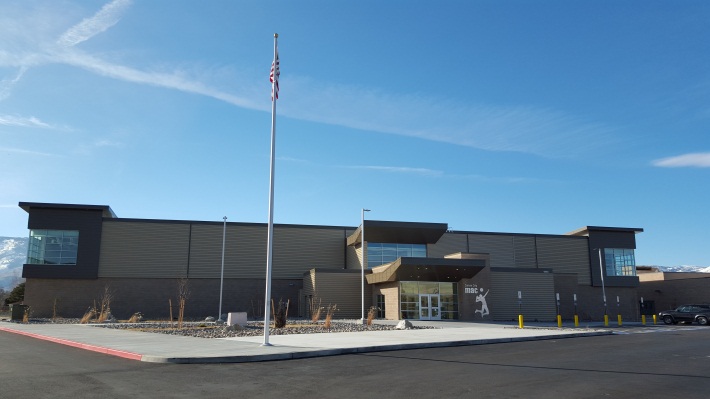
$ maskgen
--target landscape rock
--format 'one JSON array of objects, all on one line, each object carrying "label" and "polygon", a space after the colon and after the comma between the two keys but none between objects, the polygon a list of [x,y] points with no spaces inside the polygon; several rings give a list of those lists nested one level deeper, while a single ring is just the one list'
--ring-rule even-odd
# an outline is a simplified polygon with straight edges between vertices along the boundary
[{"label": "landscape rock", "polygon": [[412,323],[407,320],[401,320],[397,325],[395,328],[399,330],[408,329],[412,329],[413,327]]}]

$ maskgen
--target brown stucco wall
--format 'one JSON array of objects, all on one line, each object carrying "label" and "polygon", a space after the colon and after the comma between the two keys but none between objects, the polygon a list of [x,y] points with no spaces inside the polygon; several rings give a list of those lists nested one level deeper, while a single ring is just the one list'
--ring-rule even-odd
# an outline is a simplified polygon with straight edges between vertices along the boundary
[{"label": "brown stucco wall", "polygon": [[639,297],[643,297],[645,301],[653,300],[657,312],[675,308],[683,304],[692,303],[710,303],[710,276],[702,278],[674,279],[661,281],[642,281],[638,290]]}]

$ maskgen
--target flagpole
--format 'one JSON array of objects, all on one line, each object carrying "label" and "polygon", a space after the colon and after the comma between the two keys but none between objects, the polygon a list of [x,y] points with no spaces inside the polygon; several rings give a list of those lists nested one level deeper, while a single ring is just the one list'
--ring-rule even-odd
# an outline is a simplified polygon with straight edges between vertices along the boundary
[{"label": "flagpole", "polygon": [[269,342],[270,314],[271,290],[272,261],[273,247],[273,219],[274,197],[275,150],[275,146],[276,100],[278,96],[278,71],[279,67],[278,63],[277,44],[278,34],[274,33],[274,60],[272,66],[272,106],[271,141],[270,164],[270,182],[269,195],[268,218],[267,249],[265,302],[264,315],[264,340],[262,346],[272,346]]}]

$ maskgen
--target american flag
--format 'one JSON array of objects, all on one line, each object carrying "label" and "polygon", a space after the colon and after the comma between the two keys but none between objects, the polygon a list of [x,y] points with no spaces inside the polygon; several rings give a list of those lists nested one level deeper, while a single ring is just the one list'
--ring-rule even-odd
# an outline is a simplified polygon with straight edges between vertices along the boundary
[{"label": "american flag", "polygon": [[279,86],[279,82],[280,71],[278,51],[276,47],[275,52],[275,58],[272,64],[270,74],[270,82],[273,82],[272,89],[272,102],[274,99],[278,99]]}]

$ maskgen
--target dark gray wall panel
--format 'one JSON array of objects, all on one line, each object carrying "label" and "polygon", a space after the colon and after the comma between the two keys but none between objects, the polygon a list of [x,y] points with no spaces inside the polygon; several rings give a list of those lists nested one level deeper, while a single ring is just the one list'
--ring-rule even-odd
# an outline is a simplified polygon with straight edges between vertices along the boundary
[{"label": "dark gray wall panel", "polygon": [[560,273],[573,273],[577,274],[579,284],[589,285],[591,284],[588,242],[585,238],[571,237],[541,237],[537,237],[538,263],[538,268],[548,268]]},{"label": "dark gray wall panel", "polygon": [[40,265],[28,264],[24,265],[22,277],[26,278],[75,279],[87,279],[98,278],[99,257],[102,233],[102,210],[96,210],[58,209],[30,208],[28,223],[28,229],[73,230],[79,230],[79,241],[76,265]]},{"label": "dark gray wall panel", "polygon": [[490,267],[515,267],[513,244],[513,236],[501,234],[468,234],[469,246],[469,252],[476,253],[490,253]]}]

